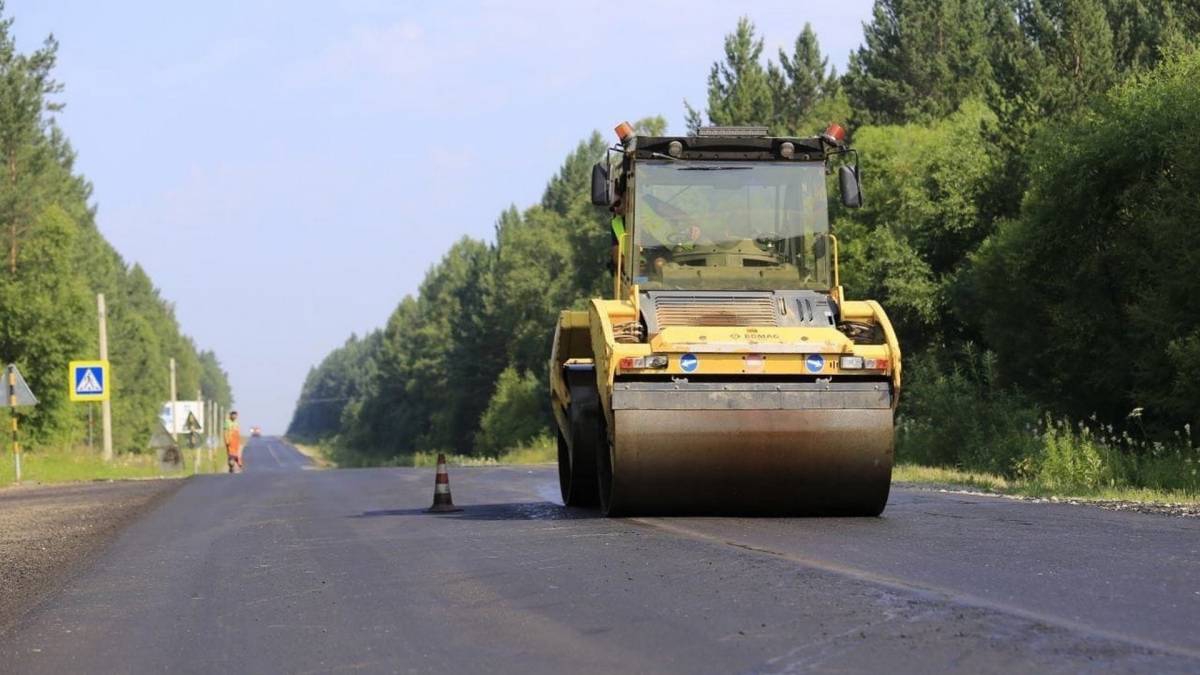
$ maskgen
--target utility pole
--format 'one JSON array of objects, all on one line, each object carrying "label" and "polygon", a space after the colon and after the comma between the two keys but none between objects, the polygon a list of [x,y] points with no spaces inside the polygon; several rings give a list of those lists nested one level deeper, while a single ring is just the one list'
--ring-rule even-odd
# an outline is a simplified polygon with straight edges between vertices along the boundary
[{"label": "utility pole", "polygon": [[214,447],[221,447],[223,440],[224,418],[224,413],[222,405],[219,402],[214,404],[214,414],[215,418],[214,431]]},{"label": "utility pole", "polygon": [[[112,423],[110,397],[106,397],[101,403],[102,429],[102,459],[107,462],[113,460]],[[102,293],[97,295],[97,300],[99,320],[99,356],[102,361],[108,361],[107,319],[105,298]],[[111,382],[105,384],[106,387],[111,387]]]},{"label": "utility pole", "polygon": [[177,418],[178,414],[177,407],[176,372],[176,363],[174,358],[169,358],[170,382],[171,420],[171,429],[169,430],[173,440],[177,441],[176,434],[176,429],[179,427]]},{"label": "utility pole", "polygon": [[206,412],[206,444],[209,468],[215,471],[214,459],[215,433],[216,420],[215,415],[215,401],[206,401],[205,414]]}]

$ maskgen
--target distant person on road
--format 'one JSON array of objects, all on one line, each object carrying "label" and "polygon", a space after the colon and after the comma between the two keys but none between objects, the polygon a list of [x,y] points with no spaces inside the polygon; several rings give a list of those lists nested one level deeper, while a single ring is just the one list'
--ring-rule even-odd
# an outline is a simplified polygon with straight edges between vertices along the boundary
[{"label": "distant person on road", "polygon": [[225,424],[224,429],[224,441],[227,453],[227,461],[230,473],[240,473],[243,468],[243,462],[241,452],[241,447],[240,428],[237,420],[238,416],[237,411],[231,411]]}]

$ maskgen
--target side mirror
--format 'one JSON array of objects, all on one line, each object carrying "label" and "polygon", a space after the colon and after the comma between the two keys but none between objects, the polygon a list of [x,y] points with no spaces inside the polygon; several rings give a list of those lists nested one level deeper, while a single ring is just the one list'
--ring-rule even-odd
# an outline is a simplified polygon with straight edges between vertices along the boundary
[{"label": "side mirror", "polygon": [[844,165],[839,168],[839,184],[841,195],[842,204],[848,208],[858,208],[862,206],[863,201],[859,179],[856,167],[852,167]]},{"label": "side mirror", "polygon": [[600,162],[593,166],[591,188],[591,200],[594,205],[607,207],[611,205],[612,201],[609,193],[609,175],[608,168],[604,162]]}]

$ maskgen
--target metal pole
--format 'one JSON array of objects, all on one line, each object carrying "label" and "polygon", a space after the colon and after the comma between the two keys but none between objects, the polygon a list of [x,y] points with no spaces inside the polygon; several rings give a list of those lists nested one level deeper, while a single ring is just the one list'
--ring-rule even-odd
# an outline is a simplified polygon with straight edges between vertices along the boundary
[{"label": "metal pole", "polygon": [[7,373],[9,393],[9,400],[8,402],[11,413],[11,435],[15,469],[15,482],[20,484],[21,478],[21,465],[20,448],[18,440],[18,428],[16,392],[16,385],[15,366],[10,364],[7,369]]},{"label": "metal pole", "polygon": [[88,403],[87,407],[88,411],[88,446],[89,450],[94,450],[94,405]]},{"label": "metal pole", "polygon": [[[101,402],[102,432],[102,459],[110,462],[113,458],[112,423],[110,396]],[[99,320],[99,345],[100,359],[108,361],[107,318],[105,298],[102,293],[97,295],[97,300]],[[112,372],[108,376],[110,381],[104,384],[111,389]]]}]

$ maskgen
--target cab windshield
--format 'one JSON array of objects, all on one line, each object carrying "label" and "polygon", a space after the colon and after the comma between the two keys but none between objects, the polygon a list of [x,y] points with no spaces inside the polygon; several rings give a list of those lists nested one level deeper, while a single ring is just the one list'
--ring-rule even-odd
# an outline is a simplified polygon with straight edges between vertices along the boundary
[{"label": "cab windshield", "polygon": [[825,172],[823,163],[756,163],[729,161],[662,161],[638,162],[635,172],[632,265],[633,281],[644,289],[695,290],[752,290],[795,289],[828,290],[831,285],[828,233],[828,210]]}]

